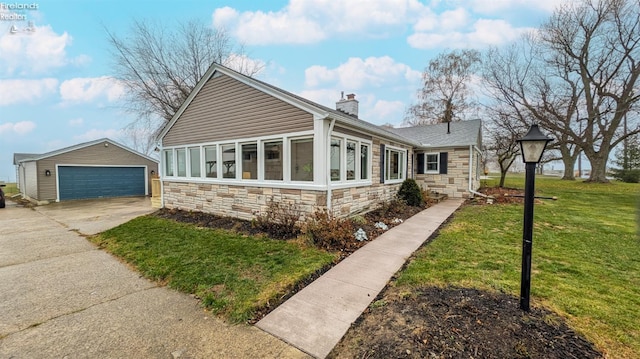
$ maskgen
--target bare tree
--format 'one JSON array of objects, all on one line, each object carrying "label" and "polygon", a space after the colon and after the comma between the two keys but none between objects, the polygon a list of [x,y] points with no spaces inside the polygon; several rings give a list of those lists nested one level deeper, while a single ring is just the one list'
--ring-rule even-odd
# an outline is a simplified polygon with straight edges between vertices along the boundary
[{"label": "bare tree", "polygon": [[[539,34],[539,43],[546,52],[545,61],[563,69],[571,76],[571,82],[580,88],[580,105],[584,107],[586,121],[584,133],[578,134],[574,131],[565,131],[570,140],[583,150],[590,162],[592,168],[588,181],[597,182],[608,182],[606,175],[607,163],[611,150],[626,138],[640,132],[640,127],[636,126],[631,131],[621,132],[620,128],[624,117],[640,99],[640,94],[637,90],[640,71],[640,0],[582,0],[562,4],[542,27]],[[542,124],[548,128],[561,127],[552,118]],[[579,120],[577,115],[573,120]]]},{"label": "bare tree", "polygon": [[430,61],[428,66],[422,73],[423,87],[418,93],[418,103],[410,106],[407,110],[404,122],[410,125],[458,121],[464,118],[466,113],[474,106],[474,102],[469,99],[471,92],[469,85],[473,77],[476,68],[480,61],[480,53],[475,50],[455,50],[448,53],[442,53]]},{"label": "bare tree", "polygon": [[490,97],[502,106],[509,108],[512,115],[524,126],[532,122],[539,123],[555,140],[549,148],[562,154],[557,158],[562,160],[565,168],[563,180],[575,180],[573,169],[580,149],[572,139],[578,135],[576,119],[581,91],[565,68],[544,62],[532,36],[525,36],[510,46],[500,49],[491,49],[487,52],[484,64],[485,87],[488,91]]},{"label": "bare tree", "polygon": [[487,133],[486,148],[490,154],[494,156],[497,163],[500,168],[500,178],[499,187],[504,187],[504,184],[507,172],[514,162],[520,152],[520,148],[517,140],[525,135],[526,129],[513,113],[511,113],[512,109],[499,106],[487,108],[487,116],[488,120],[486,124]]},{"label": "bare tree", "polygon": [[[245,55],[243,47],[235,44],[225,29],[213,29],[197,19],[180,23],[174,31],[167,30],[166,24],[146,21],[134,21],[128,37],[119,37],[111,31],[106,30],[112,53],[115,76],[126,88],[125,108],[136,116],[136,121],[130,125],[127,131],[135,136],[155,136],[165,123],[171,119],[212,64],[218,63],[250,76],[254,75],[263,69],[264,64],[250,61]],[[139,143],[149,142],[144,139],[134,139]]]}]

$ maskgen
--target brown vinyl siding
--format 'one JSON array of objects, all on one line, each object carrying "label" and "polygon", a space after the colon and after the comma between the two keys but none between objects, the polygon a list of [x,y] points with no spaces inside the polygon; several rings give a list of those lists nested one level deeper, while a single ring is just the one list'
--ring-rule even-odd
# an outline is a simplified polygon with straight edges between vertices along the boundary
[{"label": "brown vinyl siding", "polygon": [[163,146],[170,146],[201,143],[280,134],[313,129],[313,118],[311,114],[267,94],[257,90],[225,75],[213,76],[203,87],[165,136],[163,140]]},{"label": "brown vinyl siding", "polygon": [[[103,141],[101,143],[42,159],[37,161],[38,189],[38,200],[57,200],[56,177],[57,179],[56,165],[78,165],[101,166],[147,166],[147,177],[151,170],[158,174],[158,167],[157,163],[110,143],[108,147],[105,147]],[[47,169],[51,171],[51,176],[44,176]]]}]

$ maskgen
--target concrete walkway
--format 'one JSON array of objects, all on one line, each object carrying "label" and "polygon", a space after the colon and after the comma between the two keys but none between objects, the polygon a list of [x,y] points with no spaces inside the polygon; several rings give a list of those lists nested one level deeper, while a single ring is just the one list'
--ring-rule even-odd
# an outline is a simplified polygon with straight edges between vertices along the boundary
[{"label": "concrete walkway", "polygon": [[292,297],[256,324],[261,329],[278,337],[305,352],[317,358],[325,358],[354,322],[368,306],[405,262],[439,227],[463,203],[463,199],[449,199],[423,211],[385,233],[352,254],[311,284]]}]

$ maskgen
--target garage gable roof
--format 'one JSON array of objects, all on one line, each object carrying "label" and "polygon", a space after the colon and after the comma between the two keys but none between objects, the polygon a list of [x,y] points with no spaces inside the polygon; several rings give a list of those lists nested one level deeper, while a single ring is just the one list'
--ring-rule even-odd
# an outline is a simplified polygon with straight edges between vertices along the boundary
[{"label": "garage gable roof", "polygon": [[150,161],[158,163],[159,161],[136,151],[112,140],[107,138],[102,138],[100,139],[75,145],[56,150],[42,154],[37,154],[15,153],[14,156],[14,164],[16,165],[23,162],[35,161],[58,155],[77,150],[92,146],[98,144],[103,143],[107,143],[121,148],[134,154],[144,158]]}]

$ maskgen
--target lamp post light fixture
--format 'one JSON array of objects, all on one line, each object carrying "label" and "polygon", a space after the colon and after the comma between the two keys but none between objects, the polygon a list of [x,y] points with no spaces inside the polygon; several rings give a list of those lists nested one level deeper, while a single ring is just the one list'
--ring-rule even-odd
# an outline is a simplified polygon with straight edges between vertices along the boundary
[{"label": "lamp post light fixture", "polygon": [[523,228],[523,246],[522,259],[521,282],[520,307],[523,311],[529,311],[531,275],[532,240],[534,203],[535,179],[535,170],[536,166],[540,161],[548,142],[552,140],[541,133],[537,124],[533,124],[525,136],[517,141],[519,142],[526,173],[525,176],[524,215]]}]

